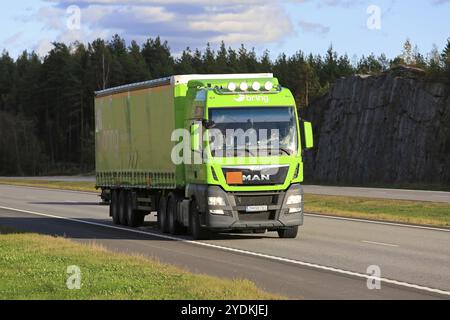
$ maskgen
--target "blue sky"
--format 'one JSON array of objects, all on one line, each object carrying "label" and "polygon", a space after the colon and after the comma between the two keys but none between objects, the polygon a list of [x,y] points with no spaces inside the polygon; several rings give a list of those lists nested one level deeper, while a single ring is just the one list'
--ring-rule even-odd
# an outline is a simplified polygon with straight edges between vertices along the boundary
[{"label": "blue sky", "polygon": [[385,53],[390,59],[401,53],[403,42],[408,38],[426,55],[435,43],[441,50],[450,36],[450,0],[420,0],[416,1],[398,0],[391,1],[359,0],[226,0],[218,2],[206,0],[26,0],[3,3],[0,12],[0,50],[7,50],[14,57],[24,50],[36,50],[42,57],[51,47],[51,42],[58,41],[69,43],[75,41],[87,42],[99,37],[108,39],[116,32],[128,41],[134,39],[141,43],[148,37],[160,36],[167,41],[176,54],[186,47],[202,49],[208,41],[215,49],[222,39],[233,48],[243,43],[248,47],[255,47],[258,53],[268,48],[273,58],[283,52],[289,55],[299,50],[323,54],[331,43],[339,53],[347,53],[349,57]]}]

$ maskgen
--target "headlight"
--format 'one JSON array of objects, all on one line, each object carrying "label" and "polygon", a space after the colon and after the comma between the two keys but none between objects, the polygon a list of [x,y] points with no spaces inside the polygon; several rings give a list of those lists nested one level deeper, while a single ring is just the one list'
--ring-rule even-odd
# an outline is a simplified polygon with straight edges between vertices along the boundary
[{"label": "headlight", "polygon": [[301,204],[302,202],[302,195],[292,195],[290,196],[289,196],[286,204],[289,205]]},{"label": "headlight", "polygon": [[223,215],[225,214],[224,211],[225,210],[210,210],[210,213],[216,215]]},{"label": "headlight", "polygon": [[302,212],[302,209],[300,208],[290,208],[289,211],[290,215],[291,214]]},{"label": "headlight", "polygon": [[225,206],[225,200],[221,197],[208,197],[208,204],[211,206]]}]

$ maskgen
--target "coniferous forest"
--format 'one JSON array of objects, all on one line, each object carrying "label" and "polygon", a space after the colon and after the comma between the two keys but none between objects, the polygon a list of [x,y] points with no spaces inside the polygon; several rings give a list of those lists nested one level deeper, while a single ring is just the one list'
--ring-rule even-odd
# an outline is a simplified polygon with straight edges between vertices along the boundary
[{"label": "coniferous forest", "polygon": [[293,91],[299,107],[306,107],[316,98],[325,94],[336,79],[355,74],[377,74],[397,65],[407,65],[423,69],[431,81],[450,81],[450,39],[442,52],[435,47],[429,54],[422,54],[407,40],[397,58],[389,59],[384,55],[378,56],[370,55],[357,58],[335,52],[332,47],[322,55],[306,54],[300,51],[290,56],[283,54],[272,60],[268,51],[258,56],[255,51],[244,46],[234,49],[222,43],[216,51],[209,44],[205,50],[192,50],[188,48],[178,55],[174,56],[168,44],[159,38],[149,39],[141,45],[133,41],[129,45],[117,34],[109,41],[98,39],[88,44],[75,43],[71,45],[53,43],[53,49],[43,58],[32,52],[25,52],[15,59],[4,50],[0,58],[0,175],[27,175],[84,173],[94,171],[94,91],[115,86],[178,74],[207,73],[234,73],[273,72],[283,85]]}]

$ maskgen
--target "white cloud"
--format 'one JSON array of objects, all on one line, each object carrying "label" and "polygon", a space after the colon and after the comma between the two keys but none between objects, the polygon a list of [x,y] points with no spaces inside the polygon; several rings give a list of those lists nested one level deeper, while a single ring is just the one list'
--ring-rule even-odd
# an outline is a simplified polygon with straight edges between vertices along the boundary
[{"label": "white cloud", "polygon": [[42,57],[46,56],[49,51],[53,48],[52,41],[51,41],[48,39],[45,38],[39,41],[34,49],[35,52],[41,57]]},{"label": "white cloud", "polygon": [[280,8],[269,5],[262,6],[250,6],[245,8],[238,12],[213,14],[208,13],[201,15],[193,15],[188,17],[190,30],[205,31],[216,30],[222,34],[211,37],[207,40],[213,43],[217,43],[223,40],[228,43],[254,42],[275,42],[280,40],[286,35],[292,33],[292,26],[290,21],[284,14]]},{"label": "white cloud", "polygon": [[330,27],[325,26],[321,24],[317,23],[308,22],[304,21],[300,21],[299,24],[300,28],[305,32],[309,33],[322,34],[326,34],[330,31]]},{"label": "white cloud", "polygon": [[[208,42],[215,44],[223,40],[229,45],[236,45],[244,43],[248,46],[264,46],[269,43],[280,43],[293,32],[292,22],[283,8],[283,1],[243,0],[229,0],[225,2],[215,3],[208,0],[77,0],[46,0],[47,5],[41,8],[34,18],[39,20],[47,30],[57,31],[58,35],[56,41],[75,41],[87,42],[99,37],[110,38],[115,32],[127,40],[136,40],[159,36],[163,39],[168,40],[173,50],[178,51],[188,46],[193,47],[202,47]],[[66,26],[67,17],[66,8],[71,5],[78,5],[81,9],[81,29],[71,33]]]}]

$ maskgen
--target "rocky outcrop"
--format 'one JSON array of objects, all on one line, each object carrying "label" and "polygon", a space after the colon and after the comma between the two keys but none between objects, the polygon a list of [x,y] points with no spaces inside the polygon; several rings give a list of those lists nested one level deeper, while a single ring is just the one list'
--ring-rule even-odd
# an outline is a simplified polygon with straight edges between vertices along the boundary
[{"label": "rocky outcrop", "polygon": [[305,164],[305,181],[327,184],[367,185],[374,184],[429,184],[450,185],[450,100],[448,84],[436,82],[427,81],[422,71],[415,69],[399,68],[377,76],[355,76],[337,80],[327,95],[315,101],[306,109],[300,112],[302,117],[313,122],[315,133],[316,145],[315,149],[306,153]]}]

